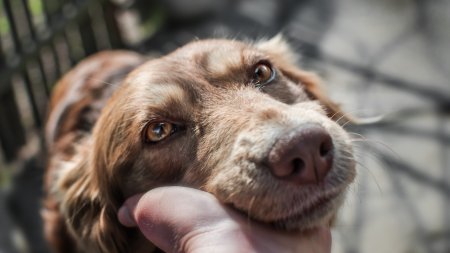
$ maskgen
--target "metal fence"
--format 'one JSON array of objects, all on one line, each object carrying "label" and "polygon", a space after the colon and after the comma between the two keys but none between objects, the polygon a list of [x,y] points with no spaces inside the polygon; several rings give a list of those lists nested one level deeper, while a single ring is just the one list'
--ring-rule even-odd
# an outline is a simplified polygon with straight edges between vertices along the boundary
[{"label": "metal fence", "polygon": [[81,59],[101,49],[116,48],[123,46],[114,13],[117,8],[111,1],[93,0],[3,0],[0,7],[0,141],[4,160],[11,161],[15,158],[20,147],[24,145],[29,134],[39,130],[45,117],[45,107],[52,87],[57,79],[68,69]]}]

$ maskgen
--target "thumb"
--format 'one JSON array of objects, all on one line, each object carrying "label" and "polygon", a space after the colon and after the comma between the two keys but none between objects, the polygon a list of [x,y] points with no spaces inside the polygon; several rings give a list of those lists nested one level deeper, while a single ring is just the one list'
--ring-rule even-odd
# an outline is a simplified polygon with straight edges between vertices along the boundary
[{"label": "thumb", "polygon": [[137,226],[134,216],[133,218],[133,214],[140,199],[143,195],[144,194],[137,194],[127,199],[125,203],[119,208],[118,213],[118,219],[121,224],[127,227],[135,227]]},{"label": "thumb", "polygon": [[196,230],[199,224],[213,224],[220,221],[224,216],[228,216],[219,203],[211,194],[201,191],[189,188],[175,187],[164,187],[154,189],[142,195],[136,195],[128,199],[119,210],[118,215],[118,219],[124,226],[131,227],[137,226],[148,240],[155,244],[159,248],[166,252],[172,252],[182,244],[185,237],[189,238],[188,234]]}]

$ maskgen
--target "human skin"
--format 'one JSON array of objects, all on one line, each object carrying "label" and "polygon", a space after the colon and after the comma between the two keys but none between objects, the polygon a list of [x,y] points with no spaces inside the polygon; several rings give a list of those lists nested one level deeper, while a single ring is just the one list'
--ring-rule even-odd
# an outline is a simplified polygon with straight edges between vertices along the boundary
[{"label": "human skin", "polygon": [[118,214],[119,222],[128,227],[138,227],[147,239],[165,252],[171,253],[180,252],[186,253],[233,252],[243,252],[247,253],[260,252],[301,252],[322,253],[331,251],[331,234],[329,228],[321,227],[305,232],[289,232],[276,230],[248,219],[246,216],[227,206],[222,204],[212,194],[191,188],[172,186],[158,188],[151,190],[147,193],[130,197],[119,210]]}]

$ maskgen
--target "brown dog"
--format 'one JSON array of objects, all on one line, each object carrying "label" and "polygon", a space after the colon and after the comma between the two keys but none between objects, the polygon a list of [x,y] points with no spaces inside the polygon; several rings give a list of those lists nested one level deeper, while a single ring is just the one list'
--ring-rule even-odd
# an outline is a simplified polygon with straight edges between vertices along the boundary
[{"label": "brown dog", "polygon": [[348,135],[332,118],[343,116],[336,106],[321,92],[316,76],[295,67],[295,55],[281,37],[277,36],[270,40],[252,44],[226,40],[209,40],[193,42],[166,56],[146,62],[141,56],[128,52],[104,52],[86,59],[65,76],[56,87],[51,103],[46,133],[50,154],[46,183],[47,195],[44,214],[47,237],[57,252],[150,252],[154,247],[143,238],[138,231],[121,226],[116,217],[117,210],[127,197],[164,185],[183,185],[207,191],[215,195],[220,201],[246,213],[255,220],[269,224],[281,229],[304,230],[330,221],[341,203],[347,187],[355,175],[352,149]]}]

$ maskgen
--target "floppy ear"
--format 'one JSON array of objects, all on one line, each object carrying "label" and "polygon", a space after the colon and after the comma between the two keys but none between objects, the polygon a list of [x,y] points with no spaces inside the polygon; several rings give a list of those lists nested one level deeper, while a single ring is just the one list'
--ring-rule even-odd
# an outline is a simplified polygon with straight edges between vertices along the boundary
[{"label": "floppy ear", "polygon": [[297,67],[299,59],[298,55],[294,51],[282,36],[279,34],[272,38],[272,39],[259,42],[256,46],[267,53],[271,56],[276,66],[281,70],[282,74],[295,83],[304,87],[305,90],[311,99],[319,101],[326,111],[328,116],[335,121],[339,121],[343,118],[349,121],[353,121],[353,119],[342,111],[339,106],[330,99],[328,97],[323,90],[320,79],[317,75],[311,72],[305,71]]},{"label": "floppy ear", "polygon": [[80,157],[74,164],[66,164],[67,168],[62,169],[56,192],[62,193],[61,208],[64,215],[67,218],[66,223],[70,232],[79,240],[77,243],[81,249],[95,249],[94,252],[111,253],[115,253],[126,252],[127,242],[125,232],[126,228],[121,226],[116,217],[118,207],[107,199],[101,195],[98,183],[94,177],[93,168],[88,158],[89,156],[88,152],[81,152]]}]

